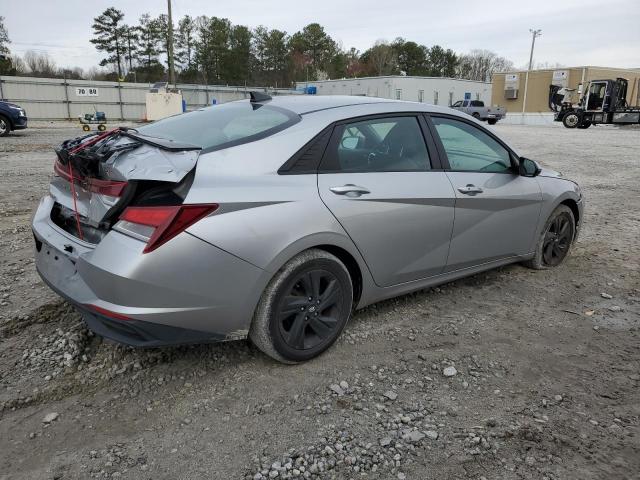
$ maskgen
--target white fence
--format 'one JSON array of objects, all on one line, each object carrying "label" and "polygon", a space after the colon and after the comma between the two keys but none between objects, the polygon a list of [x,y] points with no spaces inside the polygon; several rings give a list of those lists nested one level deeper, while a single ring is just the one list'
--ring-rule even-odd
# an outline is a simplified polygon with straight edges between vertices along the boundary
[{"label": "white fence", "polygon": [[[145,119],[145,95],[149,90],[150,84],[140,83],[74,80],[26,77],[0,76],[0,99],[18,104],[25,109],[30,119],[75,119],[79,116],[97,111],[105,112],[108,119],[132,120]],[[267,91],[273,95],[301,93],[293,90],[256,87],[217,86],[188,84],[178,84],[177,88],[181,90],[189,110],[211,104],[214,100],[220,103],[247,98],[251,90]]]},{"label": "white fence", "polygon": [[513,113],[507,112],[506,117],[500,122],[505,124],[528,125],[552,125],[554,122],[554,113],[550,112],[528,113]]}]

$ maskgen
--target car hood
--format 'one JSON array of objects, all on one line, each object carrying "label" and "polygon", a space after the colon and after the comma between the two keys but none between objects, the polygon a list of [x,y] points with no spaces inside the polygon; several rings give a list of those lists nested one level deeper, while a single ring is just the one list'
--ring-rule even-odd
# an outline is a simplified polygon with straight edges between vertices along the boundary
[{"label": "car hood", "polygon": [[542,167],[539,176],[553,178],[559,178],[566,179],[566,177],[560,172],[544,167]]},{"label": "car hood", "polygon": [[12,107],[19,108],[23,108],[19,106],[19,105],[8,102],[0,102],[0,106]]}]

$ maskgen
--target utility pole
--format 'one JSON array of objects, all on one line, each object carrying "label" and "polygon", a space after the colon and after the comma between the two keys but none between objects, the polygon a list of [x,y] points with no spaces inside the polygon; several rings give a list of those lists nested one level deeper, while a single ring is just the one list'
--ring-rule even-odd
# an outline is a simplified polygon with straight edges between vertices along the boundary
[{"label": "utility pole", "polygon": [[532,35],[532,41],[530,54],[530,58],[525,80],[525,85],[523,98],[523,102],[522,113],[525,114],[528,87],[529,73],[532,68],[533,55],[536,37],[541,36],[542,29],[531,29],[529,30]]},{"label": "utility pole", "polygon": [[173,40],[173,24],[172,17],[171,0],[167,0],[168,8],[168,46],[167,50],[169,69],[169,81],[171,85],[172,83],[175,89],[176,86],[175,74],[174,63]]}]

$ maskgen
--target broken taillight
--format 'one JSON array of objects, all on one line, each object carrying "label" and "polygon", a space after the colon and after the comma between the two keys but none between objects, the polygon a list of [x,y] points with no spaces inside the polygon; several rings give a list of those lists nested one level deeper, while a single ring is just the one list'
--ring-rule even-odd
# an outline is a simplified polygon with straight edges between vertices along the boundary
[{"label": "broken taillight", "polygon": [[[103,180],[92,178],[86,179],[74,177],[74,182],[79,184],[88,190],[94,193],[116,197],[120,197],[124,189],[127,185],[127,181],[121,181]],[[54,171],[56,175],[70,182],[72,177],[69,171],[57,160],[54,165]]]},{"label": "broken taillight", "polygon": [[219,204],[188,204],[173,206],[131,206],[126,208],[120,217],[116,229],[124,233],[128,233],[139,239],[146,239],[147,244],[142,253],[149,253],[165,243],[198,221],[212,213],[218,208]]}]

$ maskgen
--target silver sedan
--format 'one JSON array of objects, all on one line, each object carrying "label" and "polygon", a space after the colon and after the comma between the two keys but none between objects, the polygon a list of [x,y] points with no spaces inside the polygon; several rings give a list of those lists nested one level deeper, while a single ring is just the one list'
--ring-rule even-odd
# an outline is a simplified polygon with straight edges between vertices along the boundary
[{"label": "silver sedan", "polygon": [[335,342],[355,308],[514,262],[522,262],[536,270],[557,266],[565,259],[576,238],[583,215],[583,198],[577,184],[523,156],[480,122],[446,107],[371,98],[326,96],[269,96],[255,92],[250,99],[206,108],[133,129],[123,128],[66,141],[56,149],[55,175],[33,218],[36,266],[45,283],[78,308],[90,329],[107,338],[140,347],[249,338],[267,355],[284,362],[300,362],[317,356]]}]

